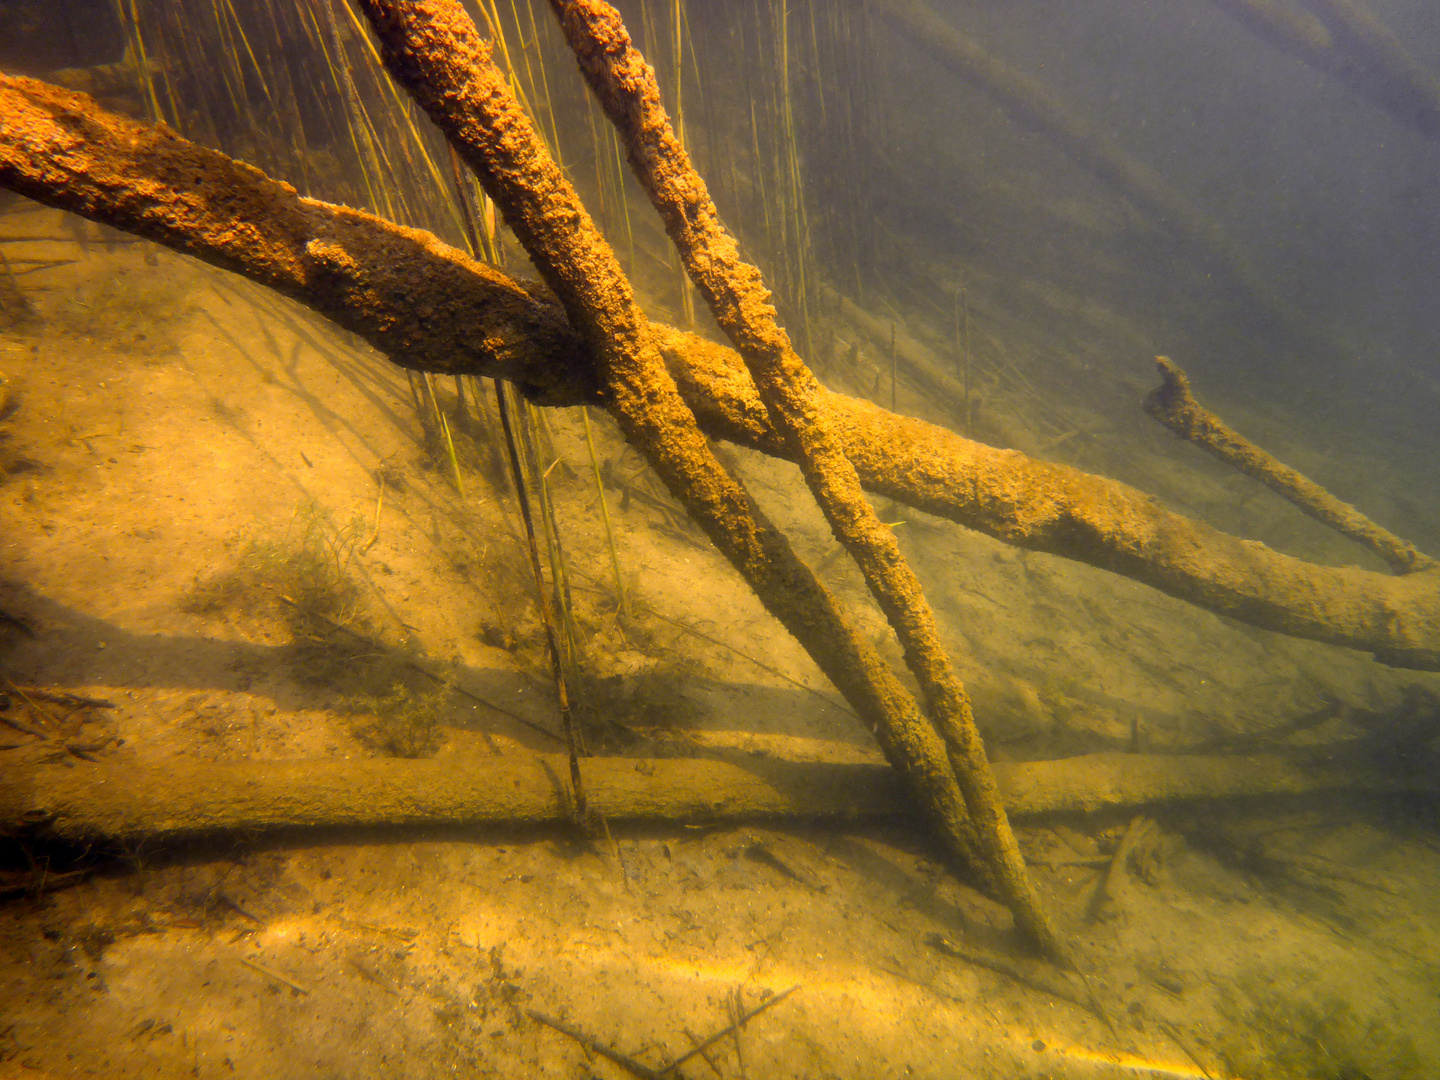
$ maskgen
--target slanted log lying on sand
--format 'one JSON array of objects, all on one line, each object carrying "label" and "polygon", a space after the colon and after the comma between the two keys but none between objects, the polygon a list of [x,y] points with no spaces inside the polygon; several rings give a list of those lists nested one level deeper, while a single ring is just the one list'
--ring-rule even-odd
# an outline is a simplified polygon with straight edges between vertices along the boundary
[{"label": "slanted log lying on sand", "polygon": [[[1440,571],[1430,569],[1397,577],[1353,568],[1320,566],[1278,552],[1259,542],[1241,539],[1165,509],[1155,498],[1119,482],[966,439],[942,427],[890,413],[871,403],[826,391],[823,397],[865,488],[1017,546],[1078,560],[1137,580],[1198,606],[1272,631],[1369,651],[1393,666],[1440,671]],[[784,458],[790,453],[768,424],[764,408],[731,351],[679,331],[669,331],[664,343],[680,390],[708,433]]]},{"label": "slanted log lying on sand", "polygon": [[[396,759],[211,762],[178,761],[149,766],[87,763],[8,768],[0,777],[0,830],[11,835],[30,832],[74,842],[110,841],[130,844],[214,833],[263,833],[296,829],[555,825],[571,822],[571,809],[565,790],[569,760],[562,755],[517,755]],[[830,765],[747,759],[743,766],[712,759],[587,758],[583,763],[590,802],[612,823],[738,822],[764,820],[851,820],[919,816],[894,769],[881,765]],[[1434,791],[1434,779],[1304,767],[1278,756],[1169,756],[1105,753],[1049,761],[993,764],[997,782],[1012,818],[1202,799],[1314,794],[1330,791]]]},{"label": "slanted log lying on sand", "polygon": [[[302,198],[289,186],[175,135],[105,112],[86,96],[0,74],[0,183],[36,200],[141,235],[279,290],[360,335],[401,365],[512,378],[536,400],[550,404],[595,402],[599,384],[587,349],[553,301],[429,236],[366,214]],[[1022,547],[1076,559],[1138,580],[1189,602],[1265,629],[1368,651],[1397,666],[1440,671],[1440,572],[1426,571],[1401,577],[1308,563],[1167,511],[1153,498],[1117,482],[965,439],[936,426],[887,412],[867,402],[827,392],[825,398],[865,488]],[[654,324],[682,395],[707,433],[774,454],[786,453],[740,360],[733,350]],[[242,226],[231,216],[245,210]]]}]

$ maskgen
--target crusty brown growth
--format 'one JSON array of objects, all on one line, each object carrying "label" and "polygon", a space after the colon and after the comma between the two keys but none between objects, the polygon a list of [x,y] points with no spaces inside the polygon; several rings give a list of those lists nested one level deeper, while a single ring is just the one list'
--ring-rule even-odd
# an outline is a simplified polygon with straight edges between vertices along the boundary
[{"label": "crusty brown growth", "polygon": [[[825,400],[835,427],[866,488],[1020,547],[1059,555],[1127,576],[1201,607],[1273,631],[1375,653],[1384,663],[1422,670],[1440,670],[1440,571],[1429,570],[1396,577],[1349,567],[1329,567],[1306,562],[1167,510],[1153,497],[1120,482],[978,443],[923,421],[893,414],[872,403],[825,391]],[[789,456],[788,448],[770,426],[765,409],[733,351],[678,330],[662,328],[663,343],[682,392],[708,433],[779,456]]]},{"label": "crusty brown growth", "polygon": [[758,269],[741,261],[736,243],[724,228],[706,186],[670,125],[653,71],[634,46],[616,10],[603,0],[550,0],[588,82],[621,135],[634,172],[660,214],[688,272],[727,337],[736,346],[759,391],[773,428],[779,432],[837,538],[855,559],[871,591],[895,631],[928,706],[928,714],[943,737],[981,848],[1020,930],[1040,951],[1058,959],[1065,951],[1034,890],[996,788],[966,692],[944,650],[920,582],[903,557],[895,537],[865,500],[859,479],[832,424],[817,379],[795,352],[786,331],[780,326]]},{"label": "crusty brown growth", "polygon": [[1178,436],[1201,447],[1229,465],[1265,484],[1305,513],[1376,553],[1399,574],[1436,569],[1440,564],[1390,532],[1240,435],[1194,399],[1185,373],[1167,357],[1155,358],[1163,383],[1146,398],[1144,405],[1148,413]]},{"label": "crusty brown growth", "polygon": [[[365,337],[402,365],[513,378],[540,403],[571,404],[594,399],[599,384],[589,346],[572,330],[554,298],[473,262],[433,237],[364,214],[300,198],[288,186],[184,140],[107,113],[87,97],[35,82],[0,76],[0,186],[151,239],[285,292]],[[1154,498],[1118,482],[968,440],[937,426],[889,413],[870,403],[825,391],[833,423],[866,488],[1024,548],[1052,553],[1130,577],[1191,603],[1268,630],[1373,652],[1387,664],[1440,671],[1440,570],[1397,576],[1311,564],[1165,510]],[[776,455],[788,455],[737,353],[691,334],[652,324],[682,396],[706,433]],[[354,250],[381,251],[400,240],[404,275],[356,264],[365,280],[346,287],[283,270],[300,266],[307,237],[323,237],[343,228]],[[428,310],[422,337],[404,330],[419,300]],[[242,230],[225,215],[235,206],[247,208]],[[362,303],[355,311],[347,303],[352,291]]]},{"label": "crusty brown growth", "polygon": [[597,356],[606,403],[627,436],[775,616],[791,631],[874,731],[891,762],[900,769],[952,848],[983,876],[989,871],[940,740],[875,650],[854,632],[834,599],[716,459],[667,370],[651,330],[613,254],[518,105],[485,43],[457,0],[361,0],[380,42],[385,63],[469,164]]},{"label": "crusty brown growth", "polygon": [[515,379],[539,402],[594,401],[596,386],[588,352],[556,308],[542,303],[514,281],[432,237],[358,211],[300,197],[293,187],[220,153],[190,143],[164,127],[151,127],[99,109],[89,97],[33,80],[0,74],[0,184],[34,199],[143,236],[264,284],[322,313],[406,366],[442,372],[482,371]]}]

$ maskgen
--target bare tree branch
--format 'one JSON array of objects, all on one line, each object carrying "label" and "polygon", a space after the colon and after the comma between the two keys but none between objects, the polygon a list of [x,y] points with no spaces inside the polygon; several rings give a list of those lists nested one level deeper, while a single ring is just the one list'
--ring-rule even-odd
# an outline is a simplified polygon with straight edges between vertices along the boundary
[{"label": "bare tree branch", "polygon": [[[370,215],[302,198],[290,187],[216,152],[104,111],[87,97],[31,80],[0,75],[0,184],[40,201],[151,239],[279,290],[360,335],[402,365],[511,378],[542,404],[594,402],[599,384],[591,354],[553,299],[463,255],[426,233],[401,228]],[[1383,663],[1440,672],[1440,574],[1432,570],[1398,576],[1309,563],[1168,511],[1156,499],[1122,483],[972,441],[922,421],[889,413],[868,402],[825,391],[823,397],[865,488],[1023,548],[1056,554],[1129,577],[1203,608],[1273,631],[1374,653]],[[706,433],[782,457],[790,453],[771,427],[763,404],[734,350],[652,323],[680,392]],[[344,260],[323,258],[327,239],[346,252],[368,253],[347,269]]]}]

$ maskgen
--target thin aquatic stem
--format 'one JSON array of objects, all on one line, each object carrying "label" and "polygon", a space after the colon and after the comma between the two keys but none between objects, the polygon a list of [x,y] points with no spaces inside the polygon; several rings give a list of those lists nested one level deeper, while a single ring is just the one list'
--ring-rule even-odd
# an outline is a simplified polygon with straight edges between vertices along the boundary
[{"label": "thin aquatic stem", "polygon": [[[569,576],[549,479],[551,472],[561,462],[557,456],[548,467],[542,468],[540,437],[545,421],[534,405],[522,399],[516,403],[521,412],[520,430],[534,489],[539,499],[546,535],[547,551],[551,569],[552,592],[561,617],[561,627],[564,633],[567,659],[572,666],[577,662],[579,655]],[[546,426],[543,433],[550,435]]]},{"label": "thin aquatic stem", "polygon": [[[379,210],[382,203],[375,186],[383,174],[372,136],[364,116],[364,110],[342,49],[338,30],[330,0],[318,0],[324,14],[326,29],[320,35],[320,44],[330,71],[347,105],[347,131],[361,168],[361,175],[371,206]],[[394,213],[387,196],[383,201],[393,221]]]},{"label": "thin aquatic stem", "polygon": [[[386,71],[360,17],[346,0],[340,1],[372,63],[369,69],[380,73],[379,81],[390,95],[392,107],[389,117],[397,110],[404,121],[409,140],[418,151],[436,191],[442,192],[447,189],[440,167],[428,149],[425,138],[416,124],[412,112],[413,103],[395,84]],[[455,224],[460,225],[458,213],[455,206],[447,201],[447,205],[455,216]],[[401,141],[401,150],[406,154],[407,162],[411,160],[405,142]]]},{"label": "thin aquatic stem", "polygon": [[592,427],[587,406],[581,406],[581,413],[585,436],[603,520],[615,583],[617,608],[622,618],[628,621],[630,617],[629,603],[621,571],[607,497],[592,433]]},{"label": "thin aquatic stem", "polygon": [[561,718],[569,756],[569,766],[576,822],[586,821],[587,801],[579,761],[579,745],[572,715],[567,683],[556,633],[554,615],[544,581],[528,494],[503,379],[494,379],[495,397],[506,444],[512,476],[526,536],[527,548],[542,624],[544,629]]}]

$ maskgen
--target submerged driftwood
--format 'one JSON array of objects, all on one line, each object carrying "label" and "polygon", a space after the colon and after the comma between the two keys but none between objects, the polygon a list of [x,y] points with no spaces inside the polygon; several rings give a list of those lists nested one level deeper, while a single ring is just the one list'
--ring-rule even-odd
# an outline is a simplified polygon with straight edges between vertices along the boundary
[{"label": "submerged driftwood", "polygon": [[550,0],[592,90],[623,139],[633,171],[661,217],[687,271],[722,330],[738,350],[780,439],[787,445],[833,533],[857,563],[869,589],[895,633],[926,706],[926,714],[941,736],[972,827],[968,831],[1024,935],[1048,954],[1059,959],[1065,951],[1029,879],[994,779],[966,690],[947,655],[920,582],[906,560],[892,529],[884,524],[863,494],[860,480],[824,402],[822,388],[781,327],[758,268],[741,260],[736,242],[723,225],[708,190],[670,124],[654,73],[634,46],[616,11],[602,0]]},{"label": "submerged driftwood", "polygon": [[[39,201],[156,241],[282,292],[367,340],[398,364],[431,371],[476,373],[513,379],[539,404],[597,403],[600,385],[592,354],[553,299],[473,260],[429,235],[356,211],[300,197],[289,185],[175,135],[106,112],[82,95],[31,80],[0,75],[0,184]],[[1067,557],[1127,576],[1199,606],[1268,630],[1372,652],[1395,666],[1440,671],[1440,573],[1429,571],[1399,576],[1313,565],[1168,511],[1154,499],[1124,484],[986,445],[827,390],[822,396],[864,487],[1021,547]],[[737,354],[693,335],[653,324],[681,394],[707,433],[779,456],[789,456]]]},{"label": "submerged driftwood", "polygon": [[[988,883],[1012,911],[1021,933],[1042,952],[1059,959],[1064,953],[1031,888],[999,800],[975,801],[973,792],[987,788],[988,766],[980,750],[978,766],[958,777],[931,723],[948,715],[933,707],[929,721],[869,641],[857,633],[839,604],[715,456],[666,368],[656,337],[613,253],[521,108],[476,27],[457,0],[361,0],[387,69],[421,106],[481,182],[595,356],[604,405],[673,495],[753,589],[766,608],[790,631],[869,727],[948,847]],[[841,455],[844,472],[831,461],[819,482],[836,484],[850,468]]]},{"label": "submerged driftwood", "polygon": [[1163,383],[1145,399],[1145,411],[1178,436],[1210,452],[1222,461],[1266,485],[1308,515],[1375,553],[1400,575],[1437,569],[1436,561],[1370,519],[1240,435],[1194,399],[1186,374],[1166,356],[1155,359]]},{"label": "submerged driftwood", "polygon": [[[176,761],[149,766],[90,763],[13,767],[0,774],[0,832],[12,835],[34,833],[66,841],[139,843],[222,832],[252,834],[294,829],[566,825],[574,814],[565,789],[569,760],[563,755],[444,756],[432,759],[298,760],[227,762]],[[721,760],[588,758],[583,761],[590,803],[611,822],[638,824],[715,823],[772,820],[851,820],[916,816],[898,774],[886,766],[814,764],[748,759],[743,767]],[[1339,791],[1434,791],[1433,779],[1303,767],[1281,756],[1163,756],[1105,753],[1051,761],[992,765],[1008,812],[1015,817],[1084,812],[1195,800],[1307,795]]]}]

